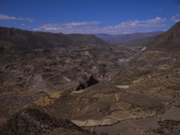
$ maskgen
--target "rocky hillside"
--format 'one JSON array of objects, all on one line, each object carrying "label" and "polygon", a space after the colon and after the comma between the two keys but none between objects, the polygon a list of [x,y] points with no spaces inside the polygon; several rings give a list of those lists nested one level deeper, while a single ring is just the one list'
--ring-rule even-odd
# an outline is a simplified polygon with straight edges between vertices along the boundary
[{"label": "rocky hillside", "polygon": [[151,50],[157,50],[161,51],[172,52],[170,53],[176,52],[176,53],[180,51],[179,48],[180,50],[180,33],[179,35],[180,31],[180,22],[177,23],[168,31],[159,36],[159,38],[157,38],[151,45],[150,44],[148,48]]}]

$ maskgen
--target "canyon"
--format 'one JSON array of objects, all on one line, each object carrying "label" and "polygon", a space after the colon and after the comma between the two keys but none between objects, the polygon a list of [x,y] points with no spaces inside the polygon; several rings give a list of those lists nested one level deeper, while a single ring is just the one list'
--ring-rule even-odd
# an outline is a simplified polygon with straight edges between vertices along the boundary
[{"label": "canyon", "polygon": [[142,134],[143,135],[178,135],[180,132],[180,53],[180,21],[167,31],[155,37],[145,44],[141,42],[131,45],[111,45],[93,35],[69,34],[37,32],[33,32],[11,28],[0,27],[0,94],[0,100],[1,104],[0,115],[0,133],[4,135],[19,134],[41,134],[64,135],[69,134],[86,135],[127,135],[131,134],[136,135]]}]

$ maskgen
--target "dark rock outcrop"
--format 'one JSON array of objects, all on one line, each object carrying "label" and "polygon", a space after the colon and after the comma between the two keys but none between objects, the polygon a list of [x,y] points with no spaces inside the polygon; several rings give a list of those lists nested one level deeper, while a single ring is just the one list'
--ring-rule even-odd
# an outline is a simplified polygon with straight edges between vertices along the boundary
[{"label": "dark rock outcrop", "polygon": [[79,84],[76,90],[79,90],[84,89],[98,83],[98,82],[93,76],[92,74],[89,79],[85,84],[80,84],[82,83]]}]

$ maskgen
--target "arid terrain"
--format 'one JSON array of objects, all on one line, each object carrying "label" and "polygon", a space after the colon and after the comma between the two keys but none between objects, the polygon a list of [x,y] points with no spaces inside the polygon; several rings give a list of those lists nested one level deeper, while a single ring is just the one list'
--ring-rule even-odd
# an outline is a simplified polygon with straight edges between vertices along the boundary
[{"label": "arid terrain", "polygon": [[130,45],[113,46],[92,35],[70,34],[69,35],[40,32],[33,32],[10,28],[0,27],[0,100],[1,104],[0,115],[0,134],[5,135],[49,135],[108,135],[180,135],[180,21],[171,28],[167,31],[157,36],[145,43],[143,39],[136,44]]}]

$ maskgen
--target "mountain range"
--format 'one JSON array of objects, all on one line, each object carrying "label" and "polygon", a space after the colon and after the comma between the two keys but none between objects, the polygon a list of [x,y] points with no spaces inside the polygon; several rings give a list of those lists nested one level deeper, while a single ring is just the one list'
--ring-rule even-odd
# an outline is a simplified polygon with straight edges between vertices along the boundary
[{"label": "mountain range", "polygon": [[119,34],[115,35],[103,34],[95,34],[95,36],[105,41],[106,42],[117,45],[132,44],[145,44],[153,41],[156,36],[161,34],[164,32],[160,31],[155,31],[157,32],[148,32],[140,33],[140,32],[129,34]]}]

